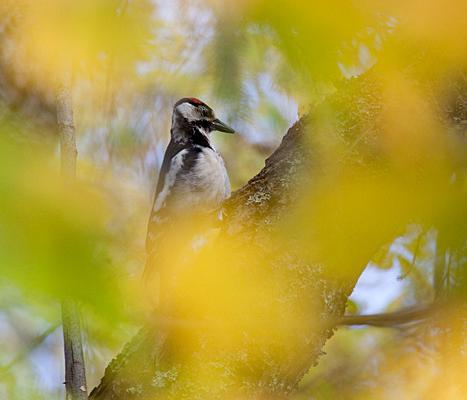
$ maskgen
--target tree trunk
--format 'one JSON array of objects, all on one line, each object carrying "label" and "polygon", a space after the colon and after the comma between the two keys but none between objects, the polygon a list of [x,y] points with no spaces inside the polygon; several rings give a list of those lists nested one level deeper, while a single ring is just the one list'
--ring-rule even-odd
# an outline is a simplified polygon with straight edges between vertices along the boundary
[{"label": "tree trunk", "polygon": [[[62,302],[62,319],[64,343],[66,400],[87,400],[87,390],[81,328],[79,310],[77,305],[73,299],[64,299]],[[70,185],[74,183],[76,175],[76,162],[77,154],[73,116],[73,111],[71,91],[71,65],[66,70],[58,89],[57,96],[57,122],[59,130],[61,155],[61,170],[65,184]]]}]

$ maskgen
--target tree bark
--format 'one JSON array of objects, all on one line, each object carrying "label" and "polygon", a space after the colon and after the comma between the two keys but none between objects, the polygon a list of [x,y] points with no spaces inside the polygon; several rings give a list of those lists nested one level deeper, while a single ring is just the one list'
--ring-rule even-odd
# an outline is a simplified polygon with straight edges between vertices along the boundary
[{"label": "tree bark", "polygon": [[73,300],[67,299],[62,301],[62,319],[64,343],[65,367],[65,376],[66,400],[87,400],[87,391],[85,369],[82,341],[82,337],[79,311],[76,303]]},{"label": "tree bark", "polygon": [[[62,319],[64,343],[66,400],[87,400],[87,390],[80,318],[78,306],[73,299],[64,299],[62,302]],[[57,121],[60,139],[61,159],[61,170],[64,181],[68,186],[74,183],[76,175],[76,163],[77,155],[71,90],[71,66],[65,69],[65,72],[57,92]]]}]

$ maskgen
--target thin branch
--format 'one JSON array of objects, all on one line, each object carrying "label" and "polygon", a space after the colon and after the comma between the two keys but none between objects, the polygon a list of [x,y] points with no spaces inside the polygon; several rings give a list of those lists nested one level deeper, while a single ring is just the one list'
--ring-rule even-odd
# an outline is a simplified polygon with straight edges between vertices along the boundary
[{"label": "thin branch", "polygon": [[414,269],[416,265],[417,258],[420,247],[421,241],[424,234],[421,232],[417,237],[415,246],[411,263],[409,267],[406,272],[401,274],[397,279],[400,280],[405,279]]},{"label": "thin branch", "polygon": [[71,90],[70,86],[71,78],[71,72],[67,71],[64,76],[58,87],[56,102],[57,106],[57,122],[60,140],[61,162],[61,170],[64,177],[68,182],[72,182],[75,180],[76,172],[76,164],[77,154],[75,134],[75,129],[73,119],[73,112]]},{"label": "thin branch", "polygon": [[[62,302],[62,316],[64,343],[66,400],[87,400],[87,391],[81,329],[78,307],[72,299],[64,299]],[[64,69],[64,74],[58,88],[56,101],[57,103],[57,122],[60,138],[61,162],[61,169],[63,178],[66,183],[71,184],[75,181],[76,173],[76,163],[77,155],[71,91],[71,73],[72,69],[71,64]]]},{"label": "thin branch", "polygon": [[445,288],[444,285],[445,281],[444,281],[446,270],[446,247],[443,240],[442,232],[438,232],[436,251],[435,266],[433,272],[433,282],[435,297],[435,299],[439,299],[443,297]]},{"label": "thin branch", "polygon": [[366,325],[378,327],[397,327],[401,325],[420,322],[429,318],[434,312],[437,307],[433,304],[413,307],[403,310],[390,313],[373,314],[365,315],[346,315],[339,321],[338,325],[345,326],[351,326]]}]

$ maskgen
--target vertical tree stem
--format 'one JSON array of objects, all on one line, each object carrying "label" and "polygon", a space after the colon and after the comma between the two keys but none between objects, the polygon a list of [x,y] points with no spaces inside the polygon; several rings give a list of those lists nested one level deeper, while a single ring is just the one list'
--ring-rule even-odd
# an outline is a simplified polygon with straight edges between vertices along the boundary
[{"label": "vertical tree stem", "polygon": [[78,307],[73,300],[67,299],[62,301],[62,318],[64,342],[65,368],[66,400],[87,400],[87,393],[85,369],[80,322]]},{"label": "vertical tree stem", "polygon": [[[78,307],[73,299],[64,299],[62,302],[62,319],[64,342],[65,370],[66,400],[87,400],[87,391],[80,319]],[[69,68],[65,68],[65,73],[58,87],[56,103],[57,107],[57,121],[60,139],[61,163],[61,171],[65,182],[70,183],[74,182],[76,175],[76,162],[77,154],[75,132],[73,118],[73,111],[71,91],[71,64]]]},{"label": "vertical tree stem", "polygon": [[61,172],[66,181],[73,182],[76,176],[76,164],[77,154],[74,123],[73,118],[73,111],[71,91],[71,77],[69,72],[66,72],[63,77],[62,82],[60,82],[57,93],[56,106],[57,112],[57,121],[60,139],[61,161]]}]

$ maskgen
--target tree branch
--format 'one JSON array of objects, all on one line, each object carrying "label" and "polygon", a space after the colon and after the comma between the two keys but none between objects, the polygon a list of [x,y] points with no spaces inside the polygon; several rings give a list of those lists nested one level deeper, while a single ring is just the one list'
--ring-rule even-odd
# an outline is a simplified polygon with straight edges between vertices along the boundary
[{"label": "tree branch", "polygon": [[397,327],[401,325],[421,322],[431,317],[435,311],[436,308],[434,304],[411,307],[400,311],[385,313],[362,315],[346,315],[337,323],[342,326],[353,326],[366,325],[378,327]]},{"label": "tree branch", "polygon": [[71,89],[71,72],[66,70],[58,88],[56,101],[57,115],[57,122],[60,140],[61,160],[61,168],[62,174],[66,181],[71,183],[74,182],[76,175],[76,164],[77,154],[74,123],[73,118],[73,111]]}]

